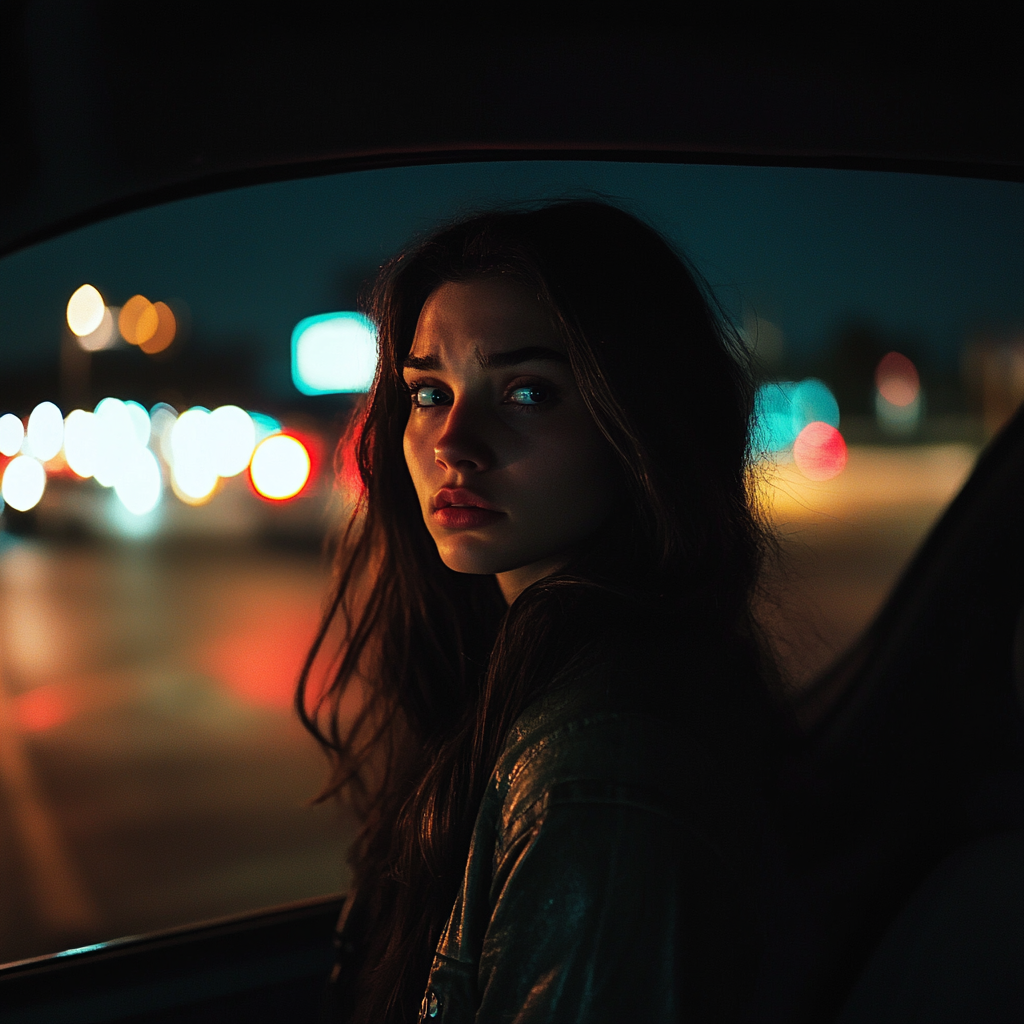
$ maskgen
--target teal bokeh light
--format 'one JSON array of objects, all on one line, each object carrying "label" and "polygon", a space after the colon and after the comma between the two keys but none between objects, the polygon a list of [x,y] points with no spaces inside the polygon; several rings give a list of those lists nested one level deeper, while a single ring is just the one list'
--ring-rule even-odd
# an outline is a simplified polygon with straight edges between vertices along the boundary
[{"label": "teal bokeh light", "polygon": [[755,453],[784,451],[790,448],[798,435],[811,422],[823,422],[838,429],[840,418],[839,407],[834,395],[824,382],[816,378],[808,378],[799,382],[786,381],[766,383],[759,387],[755,399],[754,422],[752,426],[752,443]]},{"label": "teal bokeh light", "polygon": [[281,431],[281,423],[269,415],[261,413],[249,411],[248,413],[254,424],[256,432],[256,440],[257,444],[265,438]]},{"label": "teal bokeh light", "polygon": [[810,422],[824,422],[837,429],[841,420],[838,404],[832,392],[824,382],[815,378],[807,378],[796,385],[792,398],[794,420],[799,419],[799,425],[796,430],[797,435]]},{"label": "teal bokeh light", "polygon": [[367,392],[372,384],[377,364],[377,341],[375,327],[368,318],[357,312],[335,312],[303,318],[293,329],[291,341],[292,358],[291,365],[293,382],[299,391],[308,395]]}]

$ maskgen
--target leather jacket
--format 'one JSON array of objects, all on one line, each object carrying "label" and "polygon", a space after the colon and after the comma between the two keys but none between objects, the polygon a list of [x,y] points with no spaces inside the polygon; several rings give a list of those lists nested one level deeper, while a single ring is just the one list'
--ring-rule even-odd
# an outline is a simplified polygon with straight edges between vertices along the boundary
[{"label": "leather jacket", "polygon": [[512,729],[480,806],[461,889],[436,951],[421,1009],[421,1021],[455,1024],[598,1022],[656,1022],[733,1019],[747,994],[758,953],[753,894],[757,799],[748,779],[731,767],[729,753],[703,735],[699,722],[688,728],[630,700],[630,689],[591,674],[550,692],[523,714]]}]

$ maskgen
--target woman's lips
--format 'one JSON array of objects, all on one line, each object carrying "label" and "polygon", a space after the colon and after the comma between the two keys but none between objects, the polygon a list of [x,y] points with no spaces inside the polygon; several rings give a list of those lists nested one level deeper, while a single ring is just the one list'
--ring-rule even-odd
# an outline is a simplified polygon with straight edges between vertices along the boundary
[{"label": "woman's lips", "polygon": [[500,518],[504,514],[493,510],[472,506],[447,506],[437,509],[433,514],[435,522],[446,528],[460,529],[477,528],[491,524]]},{"label": "woman's lips", "polygon": [[443,527],[457,529],[477,528],[491,524],[505,514],[494,507],[484,499],[470,491],[459,488],[443,488],[434,496],[432,514],[435,521]]}]

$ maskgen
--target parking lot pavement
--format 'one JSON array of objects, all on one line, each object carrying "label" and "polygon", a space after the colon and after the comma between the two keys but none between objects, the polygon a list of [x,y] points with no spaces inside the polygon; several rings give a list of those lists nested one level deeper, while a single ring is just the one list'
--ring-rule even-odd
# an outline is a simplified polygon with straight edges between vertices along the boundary
[{"label": "parking lot pavement", "polygon": [[333,807],[303,807],[322,782],[325,761],[293,717],[290,704],[295,677],[316,624],[327,578],[316,554],[194,548],[159,552],[131,547],[61,547],[33,541],[8,543],[0,554],[0,595],[3,757],[0,791],[0,865],[5,881],[0,898],[0,961],[342,890],[348,880],[344,859],[353,828]]},{"label": "parking lot pavement", "polygon": [[807,481],[792,463],[782,463],[761,478],[760,489],[780,543],[780,564],[770,567],[762,616],[788,679],[799,688],[819,673],[859,636],[878,610],[922,540],[967,479],[979,454],[977,446],[959,443],[901,448],[851,447],[845,471],[831,480]]}]

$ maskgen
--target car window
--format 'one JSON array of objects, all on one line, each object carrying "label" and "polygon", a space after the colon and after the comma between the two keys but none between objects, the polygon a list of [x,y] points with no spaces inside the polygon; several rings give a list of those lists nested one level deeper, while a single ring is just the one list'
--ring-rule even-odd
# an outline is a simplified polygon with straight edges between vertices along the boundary
[{"label": "car window", "polygon": [[[331,580],[326,543],[344,511],[346,492],[334,482],[332,452],[374,369],[373,330],[356,310],[359,289],[380,263],[414,235],[484,206],[570,196],[604,196],[646,217],[693,259],[754,358],[759,385],[753,440],[761,455],[751,479],[780,537],[781,561],[770,574],[762,613],[791,684],[802,687],[856,637],[877,610],[911,553],[966,478],[983,446],[1024,399],[1024,198],[1018,184],[876,172],[600,162],[521,161],[372,170],[226,191],[122,215],[11,255],[0,262],[0,468],[4,503],[0,536],[0,830],[0,962],[344,890],[355,820],[332,805],[311,806],[327,767],[291,711],[292,692]],[[679,377],[678,402],[700,401],[701,382],[687,374],[685,351],[664,353]]]}]

